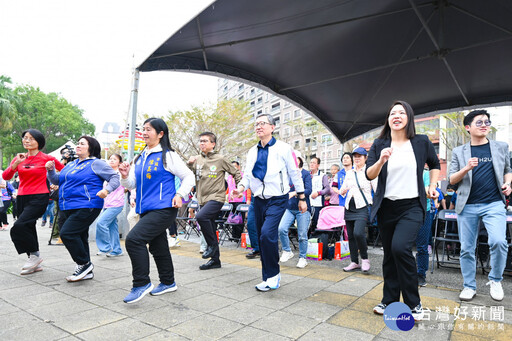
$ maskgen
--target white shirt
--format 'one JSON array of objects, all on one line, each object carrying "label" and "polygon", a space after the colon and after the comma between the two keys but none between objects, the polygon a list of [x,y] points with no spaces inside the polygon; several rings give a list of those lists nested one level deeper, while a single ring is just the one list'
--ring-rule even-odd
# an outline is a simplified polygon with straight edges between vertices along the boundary
[{"label": "white shirt", "polygon": [[[375,193],[377,189],[378,177],[370,181],[366,177],[365,173],[366,165],[357,171],[357,182],[355,177],[356,169],[353,169],[347,172],[345,179],[340,190],[348,189],[347,196],[345,200],[345,208],[348,209],[349,205],[351,199],[354,198],[355,205],[357,209],[361,208],[366,206],[367,201],[369,206],[373,204],[371,192],[372,188]],[[359,189],[359,185],[364,194],[366,201],[366,203]]]},{"label": "white shirt", "polygon": [[386,188],[384,198],[395,200],[415,198],[419,196],[417,181],[417,162],[410,140],[398,147],[392,143],[391,145],[393,151],[387,163],[387,171]]}]

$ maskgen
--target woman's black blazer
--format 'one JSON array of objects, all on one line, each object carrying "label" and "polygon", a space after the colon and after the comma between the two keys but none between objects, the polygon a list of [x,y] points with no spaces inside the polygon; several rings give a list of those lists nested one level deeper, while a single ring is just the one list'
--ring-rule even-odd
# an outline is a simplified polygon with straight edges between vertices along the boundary
[{"label": "woman's black blazer", "polygon": [[[433,145],[426,135],[417,135],[411,139],[411,144],[416,158],[417,168],[417,180],[419,197],[424,213],[426,210],[426,196],[425,187],[423,183],[423,171],[425,163],[427,163],[430,169],[440,169],[440,163]],[[376,193],[374,195],[370,221],[372,221],[376,215],[382,202],[386,188],[387,172],[387,161],[382,168],[378,178],[378,184]],[[381,152],[384,148],[390,147],[391,143],[391,139],[376,139],[373,143],[368,154],[367,165],[366,170],[379,160]]]}]

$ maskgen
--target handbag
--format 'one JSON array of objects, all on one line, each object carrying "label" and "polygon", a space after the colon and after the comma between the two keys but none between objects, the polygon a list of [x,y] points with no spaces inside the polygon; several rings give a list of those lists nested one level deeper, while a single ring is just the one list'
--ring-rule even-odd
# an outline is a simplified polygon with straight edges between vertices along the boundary
[{"label": "handbag", "polygon": [[237,214],[231,212],[228,216],[226,223],[234,225],[242,225],[243,223],[243,219],[241,213],[237,213]]}]

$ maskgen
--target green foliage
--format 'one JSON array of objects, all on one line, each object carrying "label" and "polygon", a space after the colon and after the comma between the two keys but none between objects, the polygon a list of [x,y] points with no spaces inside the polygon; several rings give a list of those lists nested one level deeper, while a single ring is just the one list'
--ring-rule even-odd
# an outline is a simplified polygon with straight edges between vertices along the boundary
[{"label": "green foliage", "polygon": [[83,111],[78,107],[70,103],[65,99],[56,93],[44,93],[38,88],[27,85],[19,86],[12,90],[12,94],[16,100],[12,101],[14,105],[16,119],[11,121],[9,125],[0,125],[0,151],[5,156],[3,162],[4,167],[9,162],[16,153],[24,151],[21,141],[21,135],[24,130],[31,128],[37,129],[41,131],[45,137],[46,141],[46,147],[42,150],[47,151],[53,151],[69,140],[77,141],[80,136],[85,135],[94,135],[95,130],[95,126],[85,118],[83,116]]},{"label": "green foliage", "polygon": [[[190,156],[199,154],[199,134],[206,131],[213,132],[217,137],[217,144],[215,149],[229,158],[235,159],[244,157],[249,148],[253,146],[256,142],[252,118],[248,113],[249,107],[247,102],[235,100],[219,101],[216,105],[207,105],[202,107],[196,106],[191,108],[191,110],[171,112],[164,118],[169,128],[169,133],[172,146],[183,159],[187,160]],[[146,119],[150,115],[144,115]]]},{"label": "green foliage", "polygon": [[0,129],[8,129],[12,127],[12,123],[15,119],[16,115],[16,110],[15,105],[18,100],[14,92],[9,85],[13,83],[10,78],[0,74]]}]

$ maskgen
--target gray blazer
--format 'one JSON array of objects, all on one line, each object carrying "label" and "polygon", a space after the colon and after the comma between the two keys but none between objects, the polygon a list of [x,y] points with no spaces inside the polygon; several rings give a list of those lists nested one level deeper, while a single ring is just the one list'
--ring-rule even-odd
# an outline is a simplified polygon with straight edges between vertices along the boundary
[{"label": "gray blazer", "polygon": [[[508,144],[504,142],[489,140],[493,166],[496,179],[503,202],[505,203],[505,198],[502,192],[501,187],[504,181],[504,175],[512,172],[510,165],[509,152]],[[450,168],[449,177],[466,166],[471,156],[471,149],[470,142],[461,146],[454,148],[452,152],[452,158]],[[472,171],[469,171],[458,184],[457,199],[455,210],[459,214],[461,213],[469,197],[472,183]]]}]

